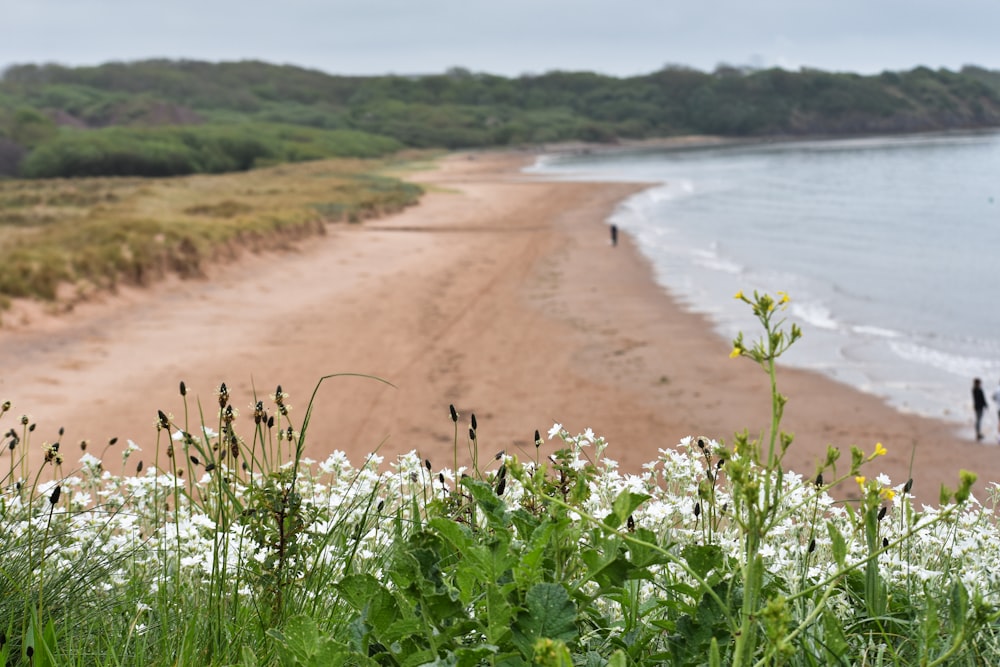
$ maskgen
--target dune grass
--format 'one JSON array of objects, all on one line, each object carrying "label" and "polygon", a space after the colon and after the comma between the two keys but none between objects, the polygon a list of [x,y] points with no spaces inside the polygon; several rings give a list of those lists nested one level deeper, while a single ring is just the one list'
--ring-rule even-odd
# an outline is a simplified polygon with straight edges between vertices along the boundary
[{"label": "dune grass", "polygon": [[[805,478],[780,464],[793,439],[779,429],[785,399],[774,387],[772,428],[759,442],[737,434],[730,446],[693,436],[660,453],[637,474],[620,473],[603,439],[589,431],[574,436],[556,423],[546,439],[536,432],[534,451],[488,455],[474,416],[450,411],[455,434],[453,466],[438,466],[412,452],[386,465],[376,453],[355,467],[340,451],[317,463],[304,457],[312,399],[299,423],[291,418],[290,397],[278,386],[270,396],[232,397],[224,384],[204,403],[189,396],[181,382],[176,417],[162,410],[152,446],[110,442],[101,452],[75,451],[65,443],[32,443],[33,425],[7,402],[0,409],[9,464],[0,468],[0,665],[346,665],[451,666],[804,665],[983,665],[1000,663],[1000,531],[992,502],[985,506],[969,494],[974,476],[964,473],[956,490],[943,489],[940,506],[915,508],[911,481],[895,484],[872,469],[886,448],[852,449],[848,461],[832,448],[819,471]],[[787,297],[742,296],[765,328],[760,340],[735,339],[732,356],[750,358],[774,380],[775,361],[802,333],[778,319]],[[844,480],[860,486],[861,500],[844,504],[828,492]],[[135,475],[112,476],[101,459],[118,456]],[[39,446],[46,454],[42,470],[28,471],[26,451]],[[472,465],[458,467],[458,455],[468,449]]]},{"label": "dune grass", "polygon": [[109,289],[121,283],[146,284],[172,272],[186,277],[198,275],[210,264],[242,252],[275,247],[306,235],[323,233],[328,222],[356,222],[401,209],[418,201],[422,189],[384,174],[385,170],[413,157],[403,155],[390,160],[330,160],[286,165],[240,173],[155,179],[123,178],[93,178],[38,180],[0,180],[0,290],[0,304],[13,298],[74,299],[94,289]]}]

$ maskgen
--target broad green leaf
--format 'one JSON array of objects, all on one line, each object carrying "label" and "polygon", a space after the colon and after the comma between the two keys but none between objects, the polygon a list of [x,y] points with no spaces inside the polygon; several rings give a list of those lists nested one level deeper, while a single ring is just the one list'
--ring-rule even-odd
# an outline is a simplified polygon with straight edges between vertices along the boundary
[{"label": "broad green leaf", "polygon": [[703,578],[711,571],[722,566],[724,562],[724,556],[721,548],[716,545],[698,545],[690,544],[683,548],[681,554],[688,565],[698,576]]},{"label": "broad green leaf", "polygon": [[620,649],[612,654],[607,663],[607,667],[627,667],[627,658],[625,653]]},{"label": "broad green leaf", "polygon": [[302,660],[315,652],[319,639],[319,633],[315,621],[308,616],[300,615],[288,619],[281,631],[282,643],[297,659]]},{"label": "broad green leaf", "polygon": [[397,602],[391,593],[376,579],[372,576],[367,574],[356,574],[345,576],[337,586],[343,598],[365,617],[366,622],[380,639],[390,626],[398,621],[402,613]]},{"label": "broad green leaf", "polygon": [[487,644],[480,644],[475,647],[469,648],[460,648],[455,651],[456,663],[456,667],[478,667],[485,663],[489,663],[490,659],[498,652],[498,646]]},{"label": "broad green leaf", "polygon": [[472,543],[472,536],[469,528],[450,519],[442,517],[436,517],[428,521],[428,529],[435,531],[455,548],[460,550]]},{"label": "broad green leaf", "polygon": [[533,654],[533,646],[537,639],[546,638],[567,641],[575,639],[578,633],[576,625],[576,608],[564,587],[555,583],[537,583],[529,590],[525,598],[526,608],[518,616],[513,628],[515,641],[524,655],[530,658]]},{"label": "broad green leaf", "polygon": [[325,667],[345,664],[348,653],[346,647],[338,644],[332,638],[320,635],[316,622],[308,616],[300,615],[288,619],[281,631],[269,631],[269,636],[276,640],[285,664],[301,665],[303,667]]},{"label": "broad green leaf", "polygon": [[634,569],[625,556],[615,546],[618,540],[607,542],[609,548],[605,550],[587,549],[581,553],[581,557],[587,566],[587,573],[589,579],[598,583],[602,589],[613,589],[621,587]]}]

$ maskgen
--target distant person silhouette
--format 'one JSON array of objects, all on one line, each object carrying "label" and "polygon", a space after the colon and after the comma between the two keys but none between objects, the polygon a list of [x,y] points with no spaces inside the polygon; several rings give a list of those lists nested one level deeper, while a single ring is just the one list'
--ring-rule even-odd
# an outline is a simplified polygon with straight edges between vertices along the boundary
[{"label": "distant person silhouette", "polygon": [[975,423],[976,437],[977,441],[982,441],[983,437],[981,430],[982,417],[987,404],[985,396],[982,387],[980,378],[974,378],[973,382],[972,393],[973,404],[975,415]]},{"label": "distant person silhouette", "polygon": [[610,224],[610,237],[612,246],[616,246],[618,238],[618,229],[616,224]]}]

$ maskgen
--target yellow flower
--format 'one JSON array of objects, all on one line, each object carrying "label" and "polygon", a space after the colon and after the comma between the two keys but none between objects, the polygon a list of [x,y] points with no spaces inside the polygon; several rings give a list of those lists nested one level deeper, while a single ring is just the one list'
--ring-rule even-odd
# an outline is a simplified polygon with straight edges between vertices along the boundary
[{"label": "yellow flower", "polygon": [[887,488],[880,489],[880,495],[883,499],[892,501],[895,496],[895,491],[891,489]]},{"label": "yellow flower", "polygon": [[866,481],[866,477],[864,476],[857,476],[856,475],[855,480],[858,485],[863,488]]},{"label": "yellow flower", "polygon": [[783,291],[778,291],[777,294],[779,295],[778,304],[784,307],[785,305],[789,303],[790,299],[789,295]]},{"label": "yellow flower", "polygon": [[730,354],[730,358],[735,358],[741,355],[742,353],[742,349],[735,345]]},{"label": "yellow flower", "polygon": [[877,442],[875,446],[874,452],[869,456],[867,460],[870,461],[877,457],[885,455],[887,451],[884,447],[881,442]]},{"label": "yellow flower", "polygon": [[740,289],[734,296],[735,299],[743,300],[745,298],[743,293]]}]

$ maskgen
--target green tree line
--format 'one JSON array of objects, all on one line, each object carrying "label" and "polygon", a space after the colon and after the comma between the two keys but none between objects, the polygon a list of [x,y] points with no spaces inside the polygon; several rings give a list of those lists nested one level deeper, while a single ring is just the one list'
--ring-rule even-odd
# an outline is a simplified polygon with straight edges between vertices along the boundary
[{"label": "green tree line", "polygon": [[252,61],[222,63],[150,60],[85,67],[22,64],[8,68],[0,79],[0,174],[28,176],[117,175],[162,175],[247,169],[262,163],[334,156],[374,157],[406,147],[468,148],[573,141],[603,142],[693,134],[750,137],[889,133],[1000,126],[1000,72],[969,66],[957,72],[925,68],[867,76],[811,70],[755,69],[720,66],[711,73],[673,65],[642,76],[619,78],[588,72],[553,72],[509,78],[455,68],[444,73],[419,76],[337,76],[303,68]]}]

